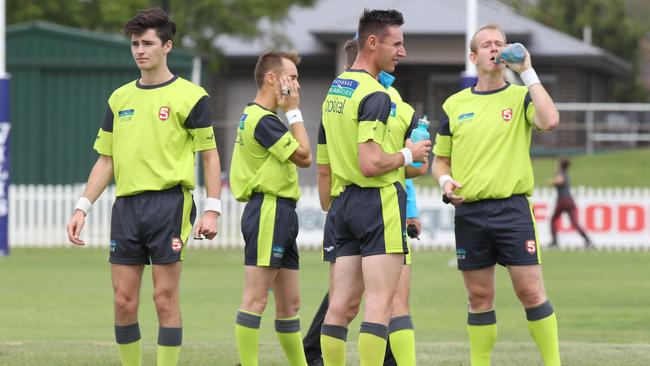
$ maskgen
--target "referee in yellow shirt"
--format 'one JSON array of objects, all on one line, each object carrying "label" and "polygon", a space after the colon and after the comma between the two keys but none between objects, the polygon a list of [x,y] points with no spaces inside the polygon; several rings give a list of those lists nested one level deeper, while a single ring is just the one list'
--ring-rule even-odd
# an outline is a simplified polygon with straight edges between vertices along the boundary
[{"label": "referee in yellow shirt", "polygon": [[123,366],[141,365],[141,347],[138,313],[140,286],[145,264],[153,263],[154,298],[159,322],[157,365],[177,365],[182,339],[181,316],[179,302],[179,284],[182,262],[185,257],[185,249],[195,216],[195,207],[190,190],[194,188],[194,154],[200,151],[203,162],[207,199],[203,215],[195,229],[195,235],[213,239],[217,233],[217,220],[221,211],[220,190],[220,163],[214,137],[207,93],[202,88],[171,73],[167,65],[167,57],[172,48],[175,25],[161,8],[142,10],[125,25],[124,33],[131,38],[131,51],[142,77],[115,90],[110,97],[104,121],[99,131],[94,147],[100,155],[91,172],[84,192],[67,227],[70,242],[79,245],[85,244],[79,236],[91,206],[114,177],[116,184],[116,199],[112,212],[109,255],[114,293],[115,321],[115,336]]},{"label": "referee in yellow shirt", "polygon": [[[433,170],[448,201],[456,206],[455,219],[456,250],[458,266],[462,273],[469,299],[468,326],[472,366],[490,365],[491,350],[496,342],[495,281],[495,264],[507,266],[515,292],[525,309],[530,332],[538,347],[545,365],[560,365],[557,326],[554,310],[547,298],[542,277],[540,246],[530,200],[534,183],[529,151],[532,129],[548,131],[554,129],[559,121],[559,115],[552,100],[535,74],[528,51],[522,63],[497,63],[495,58],[506,46],[506,35],[495,25],[486,25],[471,38],[469,59],[477,66],[478,80],[476,85],[458,92],[447,99],[443,106],[444,113],[435,142]],[[520,74],[525,86],[512,85],[504,80],[504,70],[506,66]]]}]

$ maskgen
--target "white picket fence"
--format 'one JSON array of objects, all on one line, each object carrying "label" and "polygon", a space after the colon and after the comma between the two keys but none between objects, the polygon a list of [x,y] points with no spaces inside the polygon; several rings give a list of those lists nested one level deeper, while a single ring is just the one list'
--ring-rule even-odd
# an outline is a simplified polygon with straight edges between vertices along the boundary
[{"label": "white picket fence", "polygon": [[[597,248],[650,249],[650,189],[600,189],[579,187],[573,191],[579,208],[579,220],[587,229]],[[9,191],[10,210],[9,217],[9,241],[11,247],[59,247],[69,245],[65,228],[77,199],[83,190],[83,184],[71,185],[11,185]],[[419,241],[413,241],[416,248],[450,248],[454,246],[453,223],[453,207],[441,203],[439,189],[419,187],[417,201],[423,228]],[[243,247],[243,240],[240,230],[240,219],[245,205],[235,201],[227,187],[222,190],[223,213],[219,223],[219,235],[213,240],[196,241],[191,238],[188,246],[198,248],[222,248]],[[321,245],[324,217],[319,205],[316,187],[302,187],[302,197],[297,206],[300,228],[298,242],[301,248],[316,248]],[[81,236],[90,247],[107,247],[109,242],[111,209],[114,198],[114,187],[109,187],[91,209]],[[535,208],[541,244],[550,242],[549,220],[554,208],[555,192],[552,188],[538,188],[532,198]],[[564,217],[560,239],[563,248],[581,248],[582,239],[569,227],[568,218]],[[205,195],[204,190],[200,188],[195,191],[195,200],[200,214]]]}]

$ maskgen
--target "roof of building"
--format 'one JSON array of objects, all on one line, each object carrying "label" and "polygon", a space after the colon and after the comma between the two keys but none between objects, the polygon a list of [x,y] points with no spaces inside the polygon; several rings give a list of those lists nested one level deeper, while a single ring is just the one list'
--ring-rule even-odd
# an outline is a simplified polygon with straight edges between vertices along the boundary
[{"label": "roof of building", "polygon": [[[320,0],[311,8],[296,6],[291,8],[286,19],[279,23],[263,21],[260,25],[265,34],[254,40],[228,36],[220,37],[217,42],[227,56],[255,56],[267,49],[282,45],[282,40],[304,56],[314,56],[332,54],[332,44],[351,37],[356,31],[358,18],[364,8],[398,9],[403,13],[405,20],[403,28],[405,38],[417,37],[451,38],[465,40],[465,16],[466,2],[456,0],[416,1],[384,0]],[[478,0],[478,27],[490,23],[498,23],[509,38],[524,42],[533,56],[559,61],[563,60],[590,61],[593,67],[616,68],[623,72],[629,70],[630,64],[598,47],[585,43],[581,40],[549,27],[516,12],[513,8],[495,0]]]}]

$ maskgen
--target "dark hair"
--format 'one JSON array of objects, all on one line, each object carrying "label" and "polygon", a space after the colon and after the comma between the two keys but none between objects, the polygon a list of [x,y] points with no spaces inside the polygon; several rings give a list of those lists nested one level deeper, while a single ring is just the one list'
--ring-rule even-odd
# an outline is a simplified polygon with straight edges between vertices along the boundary
[{"label": "dark hair", "polygon": [[347,67],[351,67],[354,63],[358,54],[359,48],[359,44],[357,39],[351,39],[353,40],[348,40],[345,44],[343,48],[346,56],[346,63]]},{"label": "dark hair", "polygon": [[127,22],[124,28],[124,33],[127,37],[131,37],[133,35],[141,35],[149,29],[155,29],[157,35],[161,40],[164,45],[168,40],[172,40],[176,31],[176,26],[163,9],[158,7],[141,10],[132,18]]},{"label": "dark hair", "polygon": [[272,50],[266,52],[259,57],[255,67],[254,76],[258,88],[262,87],[266,73],[270,71],[276,72],[282,69],[283,65],[282,58],[292,61],[297,66],[300,62],[301,58],[295,51],[287,52],[280,52]]},{"label": "dark hair", "polygon": [[371,35],[375,35],[381,38],[386,28],[390,26],[400,26],[404,24],[404,20],[401,12],[393,9],[387,10],[371,10],[365,9],[359,20],[358,31],[359,47],[363,48],[365,41]]},{"label": "dark hair", "polygon": [[566,171],[570,165],[570,161],[566,158],[564,158],[560,160],[560,167],[562,171]]}]

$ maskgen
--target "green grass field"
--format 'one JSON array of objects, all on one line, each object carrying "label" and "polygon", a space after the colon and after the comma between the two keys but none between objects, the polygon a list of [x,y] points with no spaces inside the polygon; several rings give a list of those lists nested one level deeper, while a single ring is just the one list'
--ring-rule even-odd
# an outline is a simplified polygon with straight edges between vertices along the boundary
[{"label": "green grass field", "polygon": [[[650,160],[650,149],[635,149],[631,150],[601,153],[590,156],[584,155],[570,157],[572,164],[569,171],[573,186],[606,187],[650,187],[650,180],[647,173],[647,165]],[[536,187],[548,185],[547,181],[553,177],[556,171],[558,158],[543,157],[532,159]],[[415,179],[416,184],[433,185],[433,179],[429,175]],[[614,173],[617,179],[612,179]]]},{"label": "green grass field", "polygon": [[[113,340],[112,297],[109,266],[106,251],[78,248],[62,249],[14,249],[9,257],[0,258],[0,365],[118,365],[119,361]],[[544,256],[545,279],[549,295],[557,311],[564,364],[574,366],[650,365],[650,252],[547,251]],[[184,343],[181,359],[182,365],[235,365],[238,359],[234,341],[234,321],[242,286],[242,253],[234,250],[190,250],[184,270],[182,284],[182,302],[184,326]],[[466,302],[461,280],[450,251],[415,252],[413,272],[412,312],[416,328],[417,352],[419,365],[469,365],[467,338],[465,330]],[[529,335],[523,310],[515,298],[505,271],[502,267],[498,272],[497,312],[499,335],[493,358],[494,365],[542,365],[541,360]],[[302,324],[305,332],[327,286],[327,265],[320,262],[318,251],[304,251],[301,258]],[[140,321],[144,344],[144,365],[154,365],[157,326],[153,304],[150,271],[146,271],[140,313]],[[260,365],[286,365],[273,330],[273,304],[271,301],[262,324]],[[359,325],[356,321],[350,328],[348,365],[356,365],[356,337]]]}]

